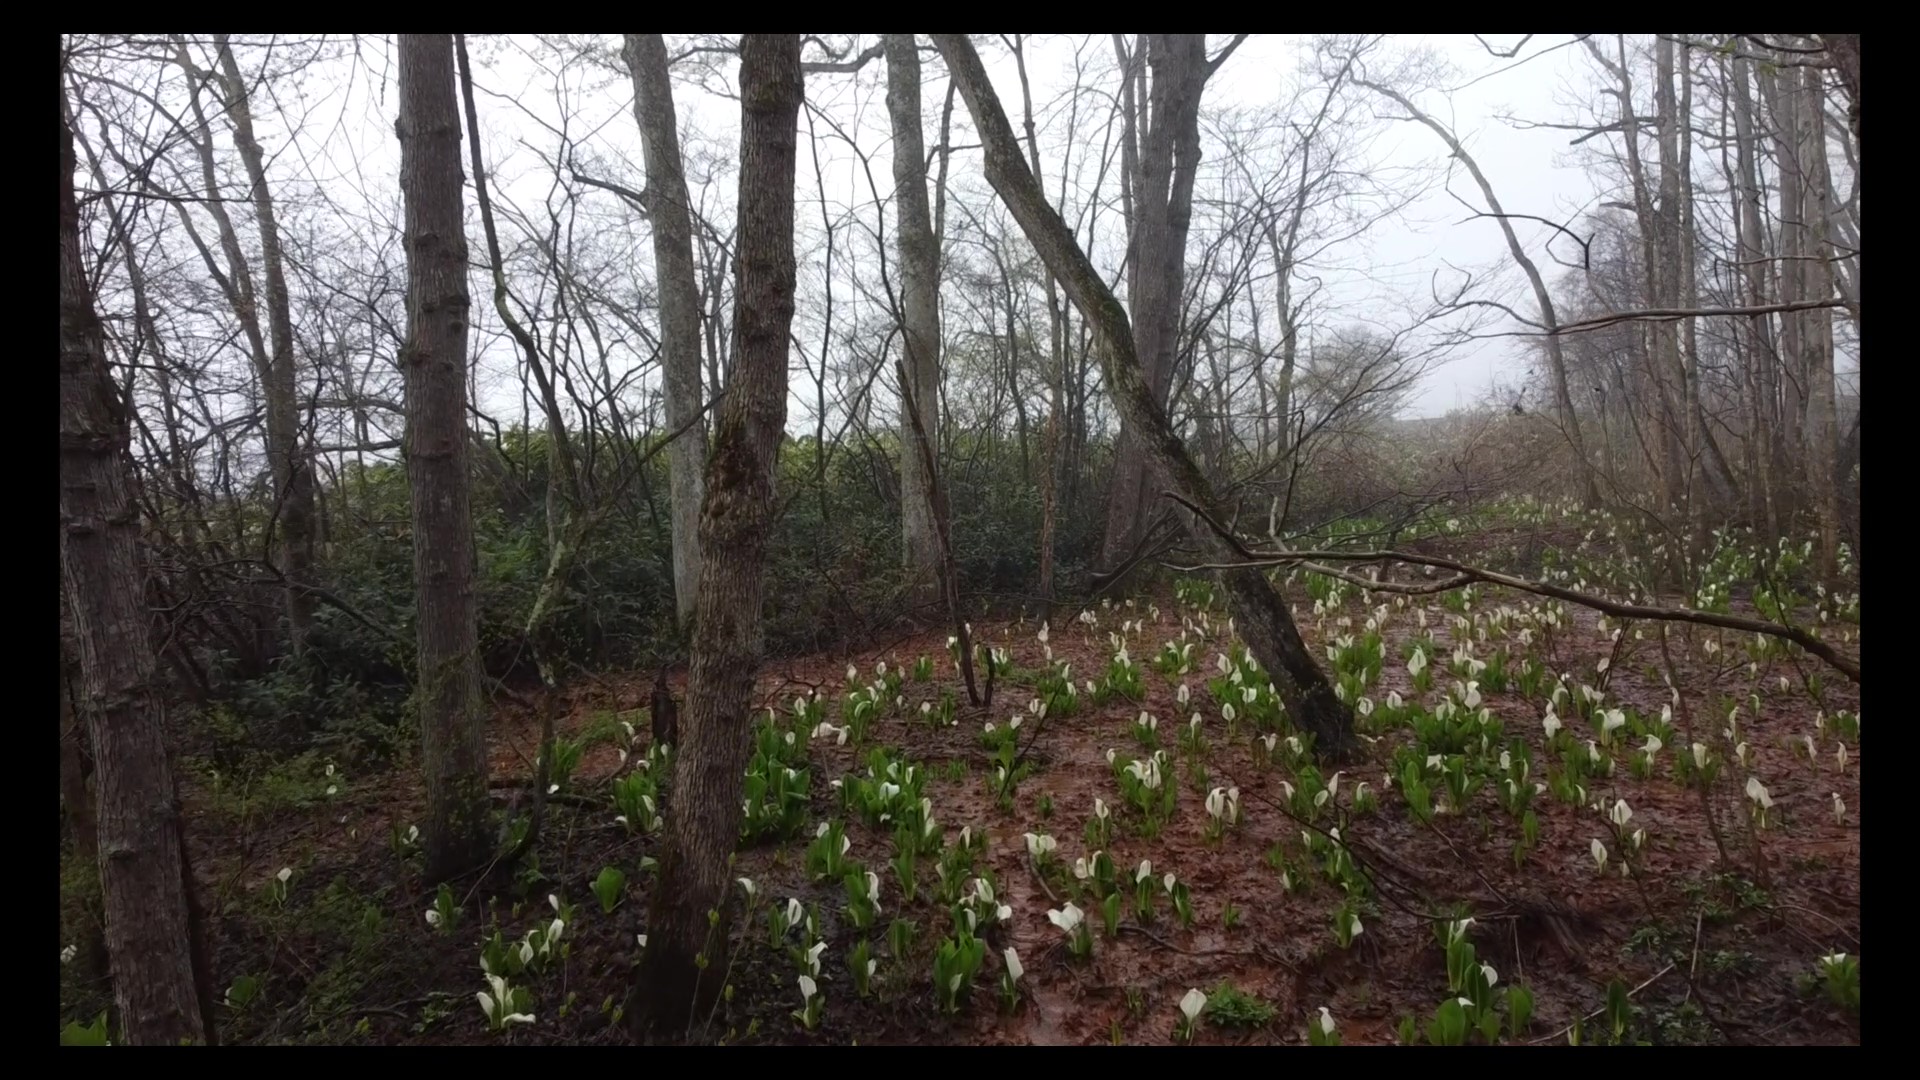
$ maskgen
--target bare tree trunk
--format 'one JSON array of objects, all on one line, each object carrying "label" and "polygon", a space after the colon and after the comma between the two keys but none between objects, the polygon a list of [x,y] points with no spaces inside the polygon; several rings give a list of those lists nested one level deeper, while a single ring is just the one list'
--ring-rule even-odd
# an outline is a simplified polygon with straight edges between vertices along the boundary
[{"label": "bare tree trunk", "polygon": [[[1803,219],[1805,174],[1797,132],[1798,92],[1792,69],[1780,75],[1763,63],[1756,71],[1762,99],[1766,101],[1778,176],[1777,300],[1785,305],[1806,301],[1806,223]],[[1777,418],[1781,453],[1776,470],[1783,530],[1791,527],[1806,503],[1796,494],[1804,490],[1804,472],[1795,467],[1805,446],[1802,431],[1805,414],[1805,355],[1803,311],[1789,311],[1780,316],[1779,349],[1781,378],[1778,382]]]},{"label": "bare tree trunk", "polygon": [[[1818,560],[1821,574],[1829,578],[1835,573],[1839,535],[1839,494],[1835,476],[1838,436],[1835,414],[1832,309],[1803,311],[1806,349],[1806,435],[1807,476],[1819,530]],[[1820,70],[1806,67],[1799,111],[1804,180],[1802,221],[1806,222],[1809,259],[1806,264],[1807,299],[1825,301],[1834,296],[1830,234],[1830,177],[1826,151],[1825,90]]]},{"label": "bare tree trunk", "polygon": [[[1738,180],[1737,249],[1747,287],[1747,304],[1756,307],[1767,301],[1769,278],[1766,261],[1766,235],[1761,222],[1761,196],[1758,180],[1749,61],[1736,52],[1730,65]],[[1755,468],[1755,523],[1770,546],[1780,534],[1774,487],[1776,426],[1773,421],[1775,394],[1771,375],[1776,361],[1770,321],[1762,317],[1744,320],[1749,358],[1750,418]]]},{"label": "bare tree trunk", "polygon": [[[1649,265],[1649,307],[1672,308],[1680,307],[1680,229],[1684,211],[1681,204],[1680,130],[1687,120],[1678,113],[1674,90],[1674,45],[1670,35],[1655,35],[1655,99],[1657,142],[1659,150],[1658,193],[1650,235],[1654,242],[1654,259]],[[1649,325],[1654,336],[1656,383],[1661,389],[1663,466],[1667,506],[1677,510],[1686,507],[1697,456],[1690,440],[1686,380],[1679,324],[1657,320]],[[1681,407],[1674,408],[1671,388],[1676,377],[1680,383]],[[1634,120],[1629,112],[1628,133],[1634,135]],[[1690,521],[1693,510],[1685,509]]]},{"label": "bare tree trunk", "polygon": [[[942,53],[981,134],[987,179],[1074,303],[1096,328],[1106,382],[1118,410],[1140,433],[1155,470],[1165,476],[1174,494],[1224,521],[1208,483],[1173,430],[1140,365],[1126,312],[1073,239],[1071,231],[1049,203],[1025,160],[977,53],[965,35],[931,35]],[[1318,751],[1336,761],[1355,749],[1351,711],[1341,703],[1306,647],[1281,596],[1262,570],[1242,568],[1221,573],[1230,603],[1249,648],[1268,673],[1294,721],[1315,736]],[[1202,523],[1194,525],[1191,537],[1212,562],[1225,565],[1241,560],[1235,545]]]},{"label": "bare tree trunk", "polygon": [[702,566],[681,742],[674,760],[670,814],[648,924],[649,939],[627,1012],[637,1034],[682,1035],[711,1012],[727,972],[730,894],[729,857],[738,839],[743,778],[750,750],[750,696],[761,658],[763,579],[777,460],[786,416],[788,352],[796,283],[793,243],[796,124],[803,91],[798,35],[747,35],[741,40],[741,142],[734,331],[738,349],[716,426],[701,524]]},{"label": "bare tree trunk", "polygon": [[[1683,322],[1681,348],[1684,360],[1686,441],[1689,453],[1689,534],[1700,536],[1707,516],[1692,482],[1696,475],[1704,478],[1719,503],[1735,503],[1738,497],[1737,479],[1707,421],[1701,386],[1699,319],[1688,319]],[[1678,241],[1679,306],[1691,309],[1699,306],[1697,211],[1692,168],[1693,154],[1693,126],[1688,120],[1693,111],[1693,63],[1684,53],[1678,68],[1680,88],[1678,135],[1678,187],[1680,230]]]},{"label": "bare tree trunk", "polygon": [[[883,39],[888,68],[887,102],[894,140],[892,160],[899,220],[896,237],[900,263],[902,323],[908,384],[901,392],[901,494],[904,564],[916,601],[936,598],[941,555],[932,506],[934,479],[923,464],[938,457],[923,453],[918,446],[923,434],[929,448],[939,447],[940,335],[938,312],[938,249],[933,235],[928,196],[921,109],[920,68],[914,34],[888,34]],[[907,412],[910,401],[919,407],[918,424]]]},{"label": "bare tree trunk", "polygon": [[312,592],[313,534],[315,496],[313,471],[302,424],[288,286],[285,279],[280,231],[265,168],[265,153],[255,134],[247,86],[225,34],[214,34],[235,143],[248,175],[262,249],[262,270],[265,282],[270,358],[262,388],[266,399],[269,452],[277,497],[281,546],[281,569],[285,579],[290,648],[296,657],[305,655],[315,602]]},{"label": "bare tree trunk", "polygon": [[1000,273],[1005,299],[1004,312],[1007,330],[1006,373],[1008,389],[1015,415],[1015,428],[1020,464],[1020,481],[1022,488],[1032,484],[1030,445],[1030,432],[1026,401],[1022,391],[1020,377],[1020,343],[1021,339],[1016,302],[1017,295],[1009,269],[997,250],[994,254]]},{"label": "bare tree trunk", "polygon": [[424,842],[427,880],[436,881],[474,867],[489,855],[487,762],[477,646],[475,578],[466,418],[467,338],[470,303],[462,198],[461,134],[451,34],[402,35],[398,39],[399,121],[408,277],[408,338],[401,355],[407,409],[406,460],[412,507],[417,616],[419,710],[428,807]]},{"label": "bare tree trunk", "polygon": [[[1139,154],[1139,167],[1133,194],[1136,224],[1132,249],[1135,290],[1129,297],[1144,375],[1164,411],[1175,370],[1185,274],[1184,256],[1191,215],[1192,192],[1200,155],[1198,112],[1208,72],[1204,34],[1141,35],[1147,64],[1152,70],[1148,123]],[[1102,559],[1109,568],[1126,559],[1150,517],[1150,454],[1122,416]]]},{"label": "bare tree trunk", "polygon": [[63,827],[73,842],[73,858],[92,869],[94,889],[88,893],[85,904],[86,924],[74,929],[83,936],[76,942],[78,967],[89,978],[104,979],[111,973],[104,932],[104,919],[97,894],[99,857],[98,824],[93,788],[89,774],[91,756],[84,720],[77,706],[80,678],[77,662],[78,649],[72,635],[64,588],[61,596],[59,713],[60,731],[59,758],[60,791]]},{"label": "bare tree trunk", "polygon": [[138,556],[140,522],[130,497],[128,408],[112,378],[83,260],[74,182],[77,160],[63,100],[60,159],[60,550],[63,586],[70,605],[80,678],[78,703],[96,758],[98,864],[121,1043],[171,1045],[213,1036],[191,945],[195,932],[182,839],[182,820],[164,736],[165,714]]},{"label": "bare tree trunk", "polygon": [[67,600],[63,591],[61,603],[59,672],[60,752],[60,791],[63,821],[74,842],[76,854],[90,863],[98,857],[97,823],[93,792],[87,776],[87,760],[90,756],[83,720],[77,707],[79,677],[77,644],[73,638]]},{"label": "bare tree trunk", "polygon": [[695,278],[689,198],[682,164],[666,47],[660,34],[627,34],[625,52],[635,91],[634,109],[642,140],[660,311],[662,369],[664,374],[666,426],[676,432],[691,421],[694,425],[669,450],[673,575],[678,619],[683,629],[694,613],[701,560],[697,531],[703,496],[707,442],[701,408],[700,302]]},{"label": "bare tree trunk", "polygon": [[1847,90],[1849,126],[1854,149],[1854,163],[1857,176],[1860,154],[1860,34],[1824,34],[1819,36],[1825,45],[1842,85]]}]

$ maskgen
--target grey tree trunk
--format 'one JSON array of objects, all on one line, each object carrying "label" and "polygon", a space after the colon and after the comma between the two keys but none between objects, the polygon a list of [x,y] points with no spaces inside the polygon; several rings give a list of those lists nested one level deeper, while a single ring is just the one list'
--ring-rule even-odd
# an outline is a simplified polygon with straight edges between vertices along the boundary
[{"label": "grey tree trunk", "polygon": [[[1192,192],[1200,154],[1198,112],[1208,72],[1204,34],[1141,35],[1152,77],[1146,129],[1142,137],[1132,195],[1135,225],[1132,239],[1133,289],[1129,299],[1143,373],[1160,407],[1165,410],[1175,370],[1185,272],[1184,255],[1191,218]],[[1151,516],[1153,497],[1149,490],[1153,457],[1123,414],[1115,461],[1102,561],[1112,569],[1126,559]]]},{"label": "grey tree trunk", "polygon": [[[1839,448],[1834,387],[1832,309],[1804,311],[1807,386],[1805,431],[1808,481],[1819,530],[1818,559],[1821,573],[1829,578],[1835,573],[1839,535],[1839,495],[1834,465]],[[1819,69],[1805,68],[1799,111],[1804,180],[1802,220],[1807,223],[1809,256],[1805,270],[1808,300],[1827,301],[1834,297],[1830,221],[1831,182],[1826,149],[1825,88]]]},{"label": "grey tree trunk", "polygon": [[[921,72],[914,34],[888,34],[882,39],[888,66],[887,104],[894,140],[892,160],[899,220],[895,234],[900,264],[902,324],[907,382],[900,395],[901,491],[904,567],[915,598],[925,601],[938,597],[941,550],[932,503],[933,478],[924,462],[938,459],[941,343],[938,310],[939,251],[933,232],[928,195],[921,106]],[[907,409],[918,409],[918,425]]]},{"label": "grey tree trunk", "polygon": [[461,135],[452,39],[448,34],[402,35],[398,39],[399,120],[407,280],[408,339],[401,353],[407,420],[405,455],[412,507],[417,617],[417,688],[428,808],[424,840],[427,880],[436,881],[476,866],[490,854],[487,761],[477,647],[475,577],[466,419],[469,293],[462,199]]},{"label": "grey tree trunk", "polygon": [[[1071,300],[1094,327],[1107,386],[1117,409],[1139,433],[1152,465],[1180,497],[1225,521],[1211,488],[1174,432],[1141,367],[1126,312],[1082,251],[1030,171],[977,53],[965,35],[932,35],[960,89],[982,138],[987,178]],[[1351,710],[1338,700],[1293,623],[1285,602],[1262,570],[1238,567],[1220,575],[1244,640],[1271,678],[1295,722],[1314,735],[1318,752],[1335,760],[1351,754],[1356,747]],[[1230,565],[1240,561],[1240,553],[1224,538],[1200,522],[1191,529],[1193,541],[1213,564]]]},{"label": "grey tree trunk", "polygon": [[[1648,307],[1673,308],[1680,306],[1679,272],[1680,204],[1679,118],[1673,90],[1674,51],[1670,35],[1656,35],[1654,93],[1659,167],[1656,177],[1657,197],[1651,204],[1652,220],[1642,224],[1651,241],[1652,256],[1647,265]],[[1684,381],[1679,324],[1670,321],[1656,321],[1648,325],[1655,347],[1652,359],[1661,412],[1658,427],[1666,501],[1669,507],[1677,510],[1685,504],[1693,464],[1692,447],[1685,443],[1684,405],[1675,401],[1675,385]],[[1628,102],[1626,120],[1630,134],[1636,134],[1630,84],[1623,83],[1622,99]],[[1637,144],[1637,137],[1625,141],[1630,148]]]},{"label": "grey tree trunk", "polygon": [[247,85],[225,34],[215,34],[228,116],[232,123],[234,141],[248,175],[261,244],[270,351],[263,381],[270,460],[279,514],[281,572],[285,578],[289,641],[294,656],[305,655],[315,603],[311,592],[314,536],[315,499],[313,470],[302,427],[289,293],[284,272],[281,236],[265,167],[265,152],[255,134]]},{"label": "grey tree trunk", "polygon": [[693,616],[702,562],[697,528],[703,499],[707,443],[704,420],[697,420],[703,407],[700,303],[693,252],[689,198],[678,139],[667,52],[659,34],[627,34],[624,52],[635,90],[635,115],[641,135],[660,311],[660,337],[667,427],[671,432],[693,423],[669,450],[672,556],[677,618],[683,629]]},{"label": "grey tree trunk", "polygon": [[196,983],[191,908],[182,840],[182,820],[164,737],[166,719],[138,556],[141,523],[130,494],[128,407],[111,375],[83,259],[73,178],[78,164],[63,101],[60,144],[59,229],[60,563],[78,653],[79,693],[74,705],[83,719],[94,751],[98,861],[120,1043],[172,1045],[211,1037],[206,1008]]},{"label": "grey tree trunk", "polygon": [[[1756,149],[1749,61],[1736,51],[1730,63],[1738,181],[1737,248],[1744,271],[1747,304],[1760,306],[1769,296],[1766,233],[1761,224],[1761,190],[1757,178]],[[1774,486],[1776,434],[1773,382],[1776,360],[1770,321],[1764,317],[1745,320],[1750,392],[1750,441],[1755,467],[1754,524],[1765,529],[1763,536],[1770,545],[1780,536]]]},{"label": "grey tree trunk", "polygon": [[[1777,170],[1776,297],[1784,305],[1806,301],[1806,224],[1803,219],[1805,174],[1797,134],[1796,80],[1792,70],[1780,72],[1763,63],[1755,70],[1762,97],[1766,104]],[[1802,471],[1805,380],[1804,320],[1800,311],[1781,313],[1778,341],[1782,377],[1777,382],[1778,437],[1782,450],[1775,481],[1780,485],[1781,523],[1784,530],[1805,507]]]},{"label": "grey tree trunk", "polygon": [[747,34],[740,45],[742,115],[734,324],[737,349],[725,398],[719,407],[700,528],[703,557],[686,698],[673,774],[666,833],[648,924],[649,939],[627,1013],[638,1035],[683,1036],[697,1019],[707,1016],[725,981],[730,899],[729,857],[738,839],[743,778],[750,751],[751,695],[761,658],[764,567],[787,404],[787,364],[797,276],[793,243],[797,116],[803,92],[799,36]]}]

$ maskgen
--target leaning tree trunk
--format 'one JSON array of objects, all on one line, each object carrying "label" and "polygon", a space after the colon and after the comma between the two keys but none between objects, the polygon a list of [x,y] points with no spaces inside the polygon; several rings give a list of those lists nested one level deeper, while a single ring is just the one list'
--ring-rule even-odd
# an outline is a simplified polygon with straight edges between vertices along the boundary
[{"label": "leaning tree trunk", "polygon": [[1527,277],[1540,313],[1540,324],[1546,328],[1545,344],[1561,427],[1576,458],[1584,503],[1591,508],[1599,505],[1599,490],[1571,394],[1557,316],[1548,286],[1538,268],[1525,251],[1489,180],[1452,131],[1412,104],[1405,96],[1383,85],[1356,79],[1355,83],[1392,100],[1447,144],[1451,156],[1462,164],[1481,191],[1490,215],[1496,218],[1511,255]]},{"label": "leaning tree trunk", "polygon": [[797,116],[803,91],[798,35],[746,35],[741,44],[742,115],[734,324],[737,350],[726,395],[719,408],[700,526],[703,557],[685,708],[673,771],[669,818],[648,922],[648,942],[628,1011],[637,1035],[678,1036],[709,1015],[726,979],[729,923],[729,859],[739,835],[743,778],[750,750],[751,696],[762,648],[761,610],[767,540],[774,508],[775,469],[786,417],[788,352],[796,282],[793,243]]},{"label": "leaning tree trunk", "polygon": [[936,482],[926,463],[937,461],[940,376],[940,333],[937,302],[939,249],[933,233],[928,196],[921,107],[921,72],[914,34],[892,34],[883,36],[888,70],[887,104],[894,138],[892,165],[898,208],[897,242],[899,254],[906,384],[901,391],[901,495],[904,567],[914,598],[923,602],[938,596],[942,549],[937,531],[932,492]]},{"label": "leaning tree trunk", "polygon": [[183,824],[164,738],[165,712],[138,557],[141,524],[128,490],[129,409],[111,375],[83,259],[73,179],[77,163],[63,103],[61,124],[59,338],[61,571],[72,618],[80,677],[78,706],[94,751],[98,860],[120,1042],[171,1046],[186,1040],[211,1040],[210,1018],[195,978],[194,933],[182,839]]},{"label": "leaning tree trunk", "polygon": [[479,865],[489,854],[487,763],[477,647],[475,576],[468,462],[466,360],[470,301],[462,203],[461,135],[451,34],[421,34],[398,38],[399,115],[409,331],[401,356],[407,419],[405,453],[412,508],[417,614],[418,700],[428,807],[424,841],[427,880],[440,880]]},{"label": "leaning tree trunk", "polygon": [[[1165,476],[1174,495],[1224,521],[1211,489],[1176,434],[1141,369],[1126,312],[1074,240],[1072,233],[1047,200],[1025,160],[977,53],[965,35],[931,35],[943,55],[981,134],[987,178],[1069,297],[1096,329],[1105,380],[1118,411],[1140,434],[1152,467]],[[1331,758],[1347,757],[1355,748],[1351,710],[1339,700],[1300,635],[1280,594],[1261,569],[1242,568],[1223,571],[1222,580],[1244,641],[1268,673],[1295,723],[1314,734],[1319,751]],[[1228,565],[1243,561],[1236,544],[1201,522],[1192,527],[1192,538],[1212,563]]]},{"label": "leaning tree trunk", "polygon": [[666,48],[661,34],[627,34],[625,52],[635,91],[634,111],[641,135],[660,309],[660,348],[664,378],[666,425],[673,432],[692,424],[669,450],[672,561],[677,617],[683,628],[692,617],[701,568],[698,526],[703,495],[707,442],[701,412],[700,302],[695,279],[689,197],[683,170]]}]

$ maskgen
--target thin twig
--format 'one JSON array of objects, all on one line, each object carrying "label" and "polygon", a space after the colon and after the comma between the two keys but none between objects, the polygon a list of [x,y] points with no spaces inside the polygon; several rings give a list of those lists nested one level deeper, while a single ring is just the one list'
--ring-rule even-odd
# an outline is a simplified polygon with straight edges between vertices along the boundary
[{"label": "thin twig", "polygon": [[[1529,1045],[1538,1045],[1563,1037],[1576,1026],[1601,1015],[1607,1007],[1603,1005],[1556,1032],[1529,1041]],[[1676,965],[1670,962],[1642,983],[1628,991],[1627,997],[1631,998],[1654,983],[1671,971]]]}]

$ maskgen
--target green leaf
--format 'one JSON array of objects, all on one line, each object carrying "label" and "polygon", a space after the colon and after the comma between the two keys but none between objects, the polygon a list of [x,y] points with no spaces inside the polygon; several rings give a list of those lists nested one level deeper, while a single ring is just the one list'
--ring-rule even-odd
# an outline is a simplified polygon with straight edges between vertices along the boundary
[{"label": "green leaf", "polygon": [[1631,1020],[1632,1007],[1628,997],[1628,990],[1624,982],[1616,979],[1609,983],[1605,1008],[1616,1042],[1623,1036]]},{"label": "green leaf", "polygon": [[1432,1045],[1447,1046],[1463,1045],[1468,1027],[1468,1021],[1464,1010],[1457,999],[1450,998],[1439,1006],[1434,1017],[1427,1025],[1428,1040]]},{"label": "green leaf", "polygon": [[1411,1015],[1406,1015],[1400,1020],[1397,1031],[1399,1042],[1403,1045],[1412,1045],[1416,1044],[1418,1037],[1417,1023],[1415,1017]]},{"label": "green leaf", "polygon": [[242,1010],[258,998],[262,983],[258,977],[250,975],[238,976],[226,992],[225,1002],[229,1007],[237,1011]]},{"label": "green leaf", "polygon": [[610,914],[619,904],[623,898],[626,879],[624,872],[614,867],[609,866],[604,868],[592,883],[591,888],[603,908],[603,912]]},{"label": "green leaf", "polygon": [[1516,985],[1509,988],[1507,998],[1510,1032],[1517,1040],[1526,1030],[1532,1017],[1534,1000],[1530,990],[1524,987]]},{"label": "green leaf", "polygon": [[103,1010],[91,1024],[83,1025],[77,1022],[70,1023],[61,1031],[60,1046],[110,1046],[107,1033],[107,1013]]}]

